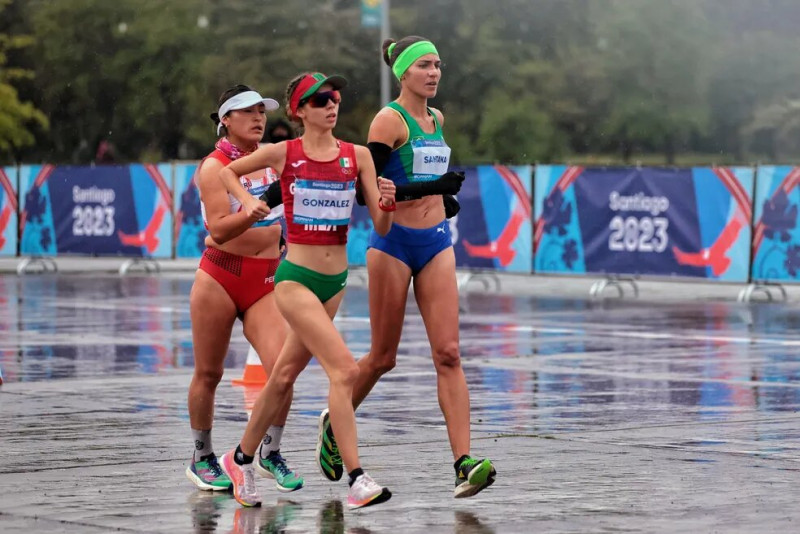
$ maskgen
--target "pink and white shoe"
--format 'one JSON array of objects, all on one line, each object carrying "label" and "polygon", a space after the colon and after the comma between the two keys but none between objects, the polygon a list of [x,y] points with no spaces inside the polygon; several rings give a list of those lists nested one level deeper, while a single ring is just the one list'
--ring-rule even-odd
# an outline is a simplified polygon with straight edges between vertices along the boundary
[{"label": "pink and white shoe", "polygon": [[235,499],[239,503],[243,506],[252,507],[261,505],[261,498],[258,492],[255,481],[256,474],[253,463],[241,465],[237,464],[234,459],[235,450],[232,450],[222,456],[220,463],[223,470],[231,480]]},{"label": "pink and white shoe", "polygon": [[364,473],[356,478],[355,482],[350,487],[348,492],[347,503],[349,509],[355,509],[382,503],[391,499],[391,493],[387,488],[379,486],[368,474]]}]

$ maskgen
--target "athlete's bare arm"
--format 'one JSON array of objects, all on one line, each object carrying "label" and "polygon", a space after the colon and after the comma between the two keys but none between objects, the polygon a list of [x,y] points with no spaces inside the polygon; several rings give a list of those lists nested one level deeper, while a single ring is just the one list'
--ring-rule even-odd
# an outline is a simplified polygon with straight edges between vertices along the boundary
[{"label": "athlete's bare arm", "polygon": [[219,172],[219,178],[224,188],[236,198],[242,204],[244,212],[258,220],[268,215],[270,211],[265,202],[255,198],[242,186],[239,177],[268,167],[273,168],[278,174],[282,173],[286,155],[286,146],[285,141],[277,144],[268,144],[258,149],[249,155],[233,161]]},{"label": "athlete's bare arm", "polygon": [[408,129],[399,114],[390,108],[383,108],[375,117],[371,123],[368,135],[368,142],[375,142],[382,143],[395,149],[402,145],[407,141],[408,135]]},{"label": "athlete's bare arm", "polygon": [[198,174],[197,181],[201,199],[204,205],[209,232],[213,240],[218,244],[222,244],[242,234],[257,221],[259,217],[250,217],[243,211],[235,213],[230,213],[230,204],[227,192],[218,177],[220,171],[223,167],[222,163],[215,159],[209,158],[203,162]]}]

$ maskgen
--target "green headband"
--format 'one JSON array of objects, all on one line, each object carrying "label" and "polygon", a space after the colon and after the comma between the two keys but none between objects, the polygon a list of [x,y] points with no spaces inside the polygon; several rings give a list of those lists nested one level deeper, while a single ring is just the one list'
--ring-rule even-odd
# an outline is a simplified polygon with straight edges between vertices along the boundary
[{"label": "green headband", "polygon": [[[399,80],[408,68],[417,60],[424,55],[432,53],[438,55],[438,51],[432,42],[428,41],[418,41],[411,45],[398,55],[392,67],[393,72]],[[394,42],[387,50],[390,56],[394,48]]]}]

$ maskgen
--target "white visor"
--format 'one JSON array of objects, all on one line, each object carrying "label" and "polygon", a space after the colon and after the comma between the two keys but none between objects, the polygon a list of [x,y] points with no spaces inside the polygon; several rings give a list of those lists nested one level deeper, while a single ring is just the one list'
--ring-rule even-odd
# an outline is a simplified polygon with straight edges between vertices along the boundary
[{"label": "white visor", "polygon": [[[217,112],[220,120],[229,112],[233,110],[244,109],[260,103],[264,103],[266,111],[273,111],[278,109],[280,105],[276,100],[262,97],[257,91],[247,91],[233,96],[224,102]],[[217,134],[218,136],[223,125],[221,121],[217,127]]]}]

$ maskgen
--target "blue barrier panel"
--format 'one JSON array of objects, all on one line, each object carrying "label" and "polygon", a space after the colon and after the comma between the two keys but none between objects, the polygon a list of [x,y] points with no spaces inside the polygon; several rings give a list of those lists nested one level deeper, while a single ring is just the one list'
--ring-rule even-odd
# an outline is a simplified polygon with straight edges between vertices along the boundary
[{"label": "blue barrier panel", "polygon": [[748,278],[752,213],[753,172],[751,168],[702,168],[680,169],[632,168],[591,168],[560,166],[537,166],[535,181],[535,271],[545,273],[566,273],[573,274],[596,273],[646,275],[674,275],[734,282],[746,282]]},{"label": "blue barrier panel", "polygon": [[17,175],[18,169],[15,167],[0,167],[0,256],[16,256],[18,240],[17,183],[18,178]]},{"label": "blue barrier panel", "polygon": [[757,173],[754,212],[753,259],[751,275],[754,280],[763,281],[795,281],[800,279],[800,222],[798,220],[798,204],[800,204],[800,191],[797,187],[800,182],[800,167],[780,166],[759,166]]},{"label": "blue barrier panel", "polygon": [[162,174],[169,172],[169,164],[155,165],[77,167],[44,165],[24,166],[20,169],[20,187],[23,203],[20,219],[21,253],[32,255],[78,254],[165,258],[172,256],[172,194]]},{"label": "blue barrier panel", "polygon": [[528,166],[487,165],[465,169],[467,177],[458,196],[462,211],[451,222],[456,262],[459,267],[489,269],[506,272],[530,273],[532,264],[531,184],[532,168]]},{"label": "blue barrier panel", "polygon": [[367,207],[355,205],[352,211],[348,233],[347,248],[348,265],[357,265],[362,266],[366,265],[366,254],[369,237],[373,226]]},{"label": "blue barrier panel", "polygon": [[[512,167],[487,165],[460,169],[467,175],[458,197],[461,207],[460,213],[449,220],[457,266],[464,268],[489,269],[507,272],[530,272],[532,260],[531,231],[531,166],[516,166]],[[373,228],[367,208],[358,206],[353,210],[347,246],[348,262],[352,265],[365,265],[369,234]]]},{"label": "blue barrier panel", "polygon": [[194,163],[191,164],[177,164],[174,168],[175,213],[175,235],[176,249],[175,254],[176,258],[199,258],[205,248],[204,241],[208,234],[202,219],[199,191],[194,180],[198,164]]}]

